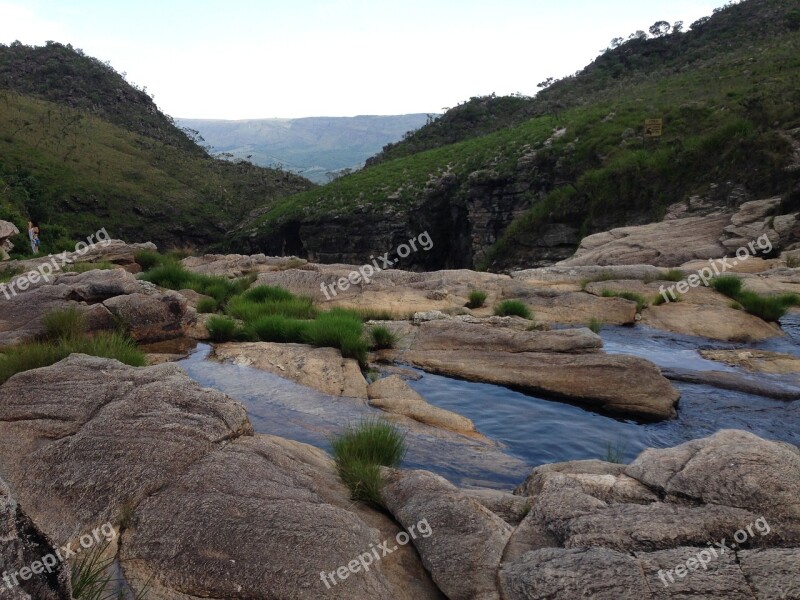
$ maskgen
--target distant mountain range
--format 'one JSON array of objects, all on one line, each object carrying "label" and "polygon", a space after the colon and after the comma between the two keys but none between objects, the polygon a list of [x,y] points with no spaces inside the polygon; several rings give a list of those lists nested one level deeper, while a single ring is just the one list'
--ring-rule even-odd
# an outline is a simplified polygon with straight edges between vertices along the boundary
[{"label": "distant mountain range", "polygon": [[366,160],[382,150],[385,145],[400,141],[406,133],[424,126],[428,120],[427,113],[391,116],[315,117],[292,119],[225,120],[199,119],[175,119],[178,126],[198,131],[213,154],[228,153],[237,159],[247,159],[254,164],[262,166],[281,166],[318,183],[325,183],[330,179],[329,174],[338,173],[345,169],[359,169]]}]

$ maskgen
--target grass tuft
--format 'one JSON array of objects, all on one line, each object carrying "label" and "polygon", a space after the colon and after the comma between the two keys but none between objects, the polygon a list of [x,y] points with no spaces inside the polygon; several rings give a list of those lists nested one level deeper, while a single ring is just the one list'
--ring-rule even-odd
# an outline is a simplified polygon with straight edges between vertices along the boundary
[{"label": "grass tuft", "polygon": [[55,364],[73,353],[79,353],[118,360],[125,364],[138,367],[146,365],[146,357],[136,346],[134,341],[124,334],[117,332],[102,332],[91,337],[79,336],[61,338],[56,343],[48,342],[34,342],[18,345],[7,349],[0,357],[0,385],[18,373]]},{"label": "grass tuft", "polygon": [[396,346],[398,339],[396,335],[391,330],[384,326],[378,326],[371,329],[372,345],[373,349],[379,350],[382,349],[390,349]]},{"label": "grass tuft", "polygon": [[637,307],[637,312],[640,312],[648,306],[647,300],[641,295],[635,292],[617,291],[606,289],[601,292],[602,297],[619,297],[636,303]]},{"label": "grass tuft", "polygon": [[475,309],[483,307],[487,298],[487,292],[480,290],[472,290],[469,295],[468,304],[467,302],[466,307],[471,309]]},{"label": "grass tuft", "polygon": [[765,296],[752,291],[742,290],[743,282],[741,278],[736,276],[720,276],[712,280],[711,285],[715,290],[729,297],[734,301],[729,305],[733,308],[743,309],[748,313],[767,321],[776,322],[780,320],[792,306],[800,306],[800,295],[790,293],[777,295]]},{"label": "grass tuft", "polygon": [[380,474],[380,466],[395,467],[401,463],[407,451],[405,436],[393,425],[382,419],[363,420],[359,425],[352,425],[332,440],[333,453],[340,477],[350,490],[352,499],[377,507],[382,507],[381,492],[382,482]]},{"label": "grass tuft", "polygon": [[164,261],[164,257],[156,251],[148,250],[140,250],[135,253],[134,258],[135,262],[145,271],[149,271],[155,267],[161,265]]},{"label": "grass tuft", "polygon": [[710,284],[712,288],[722,294],[731,298],[736,299],[742,290],[743,282],[740,277],[731,275],[724,275],[712,279],[711,284]]},{"label": "grass tuft", "polygon": [[85,315],[80,312],[75,306],[71,306],[62,310],[53,311],[45,315],[42,322],[45,329],[45,338],[49,340],[70,339],[74,339],[84,335],[86,331],[87,325]]},{"label": "grass tuft", "polygon": [[197,303],[196,309],[198,313],[204,314],[208,314],[217,312],[219,305],[217,300],[213,298],[201,298]]},{"label": "grass tuft", "polygon": [[592,318],[589,323],[588,326],[589,329],[596,334],[598,334],[601,332],[603,325],[603,321],[596,318]]},{"label": "grass tuft", "polygon": [[533,318],[533,316],[529,308],[521,300],[504,300],[494,307],[494,312],[496,316],[518,316],[529,320]]}]

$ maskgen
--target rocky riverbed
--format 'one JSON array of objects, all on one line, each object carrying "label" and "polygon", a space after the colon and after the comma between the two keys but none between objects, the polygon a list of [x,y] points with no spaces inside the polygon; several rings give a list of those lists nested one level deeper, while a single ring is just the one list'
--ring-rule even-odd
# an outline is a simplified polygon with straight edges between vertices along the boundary
[{"label": "rocky riverbed", "polygon": [[[730,307],[730,299],[709,288],[695,287],[678,302],[657,305],[653,300],[668,282],[664,265],[565,265],[498,275],[470,271],[410,272],[387,269],[326,299],[325,285],[349,276],[358,266],[312,264],[297,258],[207,255],[182,260],[187,270],[227,277],[254,276],[253,286],[271,285],[314,298],[317,307],[369,309],[382,316],[366,327],[387,326],[399,339],[394,348],[371,352],[366,370],[334,349],[259,341],[207,345],[207,315],[197,315],[197,292],[161,289],[135,278],[137,246],[115,241],[107,251],[74,258],[78,262],[113,262],[120,268],[54,275],[5,301],[0,319],[0,344],[5,347],[41,337],[47,312],[70,305],[86,315],[91,332],[121,326],[151,353],[151,367],[128,367],[114,360],[75,354],[50,366],[18,373],[0,387],[0,573],[15,573],[109,521],[121,532],[105,552],[117,558],[128,585],[153,600],[215,598],[380,598],[523,599],[800,598],[800,449],[792,442],[798,419],[798,346],[780,325]],[[541,461],[520,451],[525,435],[512,445],[495,435],[506,426],[488,425],[493,402],[503,414],[504,391],[564,408],[561,432],[575,422],[570,447],[582,446],[578,426],[628,433],[638,446],[625,463],[601,461],[594,448],[581,460]],[[406,431],[410,454],[400,468],[383,470],[382,511],[352,500],[327,450],[330,436],[353,420],[380,413]],[[653,436],[646,445],[634,433],[703,417],[703,389],[721,398],[750,398],[761,414],[741,412],[733,430],[707,399],[708,425],[683,427],[692,439]],[[0,581],[0,598],[70,599],[70,573],[62,566],[50,573],[34,573],[10,588]],[[747,288],[764,293],[800,292],[800,273],[772,258],[742,275]],[[484,406],[473,412],[476,400],[442,404],[425,377],[484,387]],[[533,320],[493,316],[491,307],[504,299],[520,299],[533,313]],[[431,533],[396,544],[399,534],[425,523]],[[465,308],[473,290],[486,292],[486,307]],[[388,549],[366,568],[357,559],[381,546]],[[625,291],[648,298],[645,306],[619,295]],[[603,244],[594,242],[581,256],[598,256]],[[667,264],[691,275],[691,265]],[[558,458],[559,439],[547,451]]]}]

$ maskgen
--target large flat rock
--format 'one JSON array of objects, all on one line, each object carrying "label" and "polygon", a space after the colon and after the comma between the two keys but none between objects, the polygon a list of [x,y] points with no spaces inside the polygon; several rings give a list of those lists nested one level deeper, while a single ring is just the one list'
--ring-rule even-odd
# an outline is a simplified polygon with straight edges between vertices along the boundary
[{"label": "large flat rock", "polygon": [[535,394],[578,402],[597,410],[655,420],[673,418],[676,414],[675,407],[680,395],[662,375],[658,368],[648,361],[635,357],[597,353],[577,354],[522,352],[516,353],[473,350],[453,351],[409,351],[395,353],[396,358],[430,372],[463,379],[497,384]]},{"label": "large flat rock", "polygon": [[367,398],[367,384],[356,360],[343,358],[339,350],[332,348],[318,348],[302,344],[284,344],[265,342],[229,343],[215,345],[214,352],[216,357],[222,360],[229,360],[236,364],[250,366],[272,373],[333,396],[344,396],[358,398]]}]

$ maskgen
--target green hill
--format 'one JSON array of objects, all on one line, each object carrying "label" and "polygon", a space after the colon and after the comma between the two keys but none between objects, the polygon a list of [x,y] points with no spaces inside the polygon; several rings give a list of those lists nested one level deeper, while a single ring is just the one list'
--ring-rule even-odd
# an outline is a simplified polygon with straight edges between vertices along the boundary
[{"label": "green hill", "polygon": [[112,235],[132,241],[153,241],[162,246],[194,245],[202,247],[223,241],[228,230],[254,209],[282,196],[314,187],[309,181],[286,172],[211,158],[154,105],[149,95],[132,87],[112,68],[71,48],[51,42],[45,47],[0,46],[0,218],[14,221],[21,229],[29,218],[39,221],[46,250],[87,236],[103,226]]},{"label": "green hill", "polygon": [[[232,243],[239,248],[295,248],[323,260],[355,259],[371,252],[390,250],[416,232],[427,228],[437,244],[435,251],[407,259],[425,267],[468,267],[476,265],[497,269],[548,264],[570,256],[584,235],[618,226],[659,220],[676,203],[719,205],[776,194],[799,201],[793,162],[800,143],[800,18],[795,0],[749,0],[720,10],[691,26],[691,30],[648,39],[635,38],[606,52],[581,72],[554,84],[534,98],[476,98],[452,110],[398,144],[386,148],[365,170],[316,189],[281,200],[241,227]],[[650,118],[663,118],[665,135],[658,141],[643,139],[644,121]]]}]

